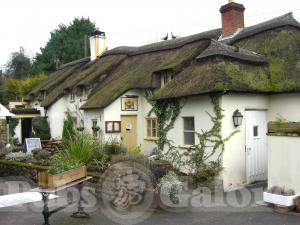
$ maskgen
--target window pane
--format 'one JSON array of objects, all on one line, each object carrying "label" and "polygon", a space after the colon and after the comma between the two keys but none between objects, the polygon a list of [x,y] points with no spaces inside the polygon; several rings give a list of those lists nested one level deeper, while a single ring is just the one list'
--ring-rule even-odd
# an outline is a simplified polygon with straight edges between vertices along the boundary
[{"label": "window pane", "polygon": [[152,122],[152,129],[156,129],[156,125],[157,123],[156,119],[153,119]]},{"label": "window pane", "polygon": [[155,129],[152,130],[152,135],[153,137],[157,137],[157,130]]},{"label": "window pane", "polygon": [[118,131],[116,132],[120,131],[120,127],[118,122],[114,122],[114,131]]},{"label": "window pane", "polygon": [[147,120],[147,136],[150,137],[151,137],[151,120]]},{"label": "window pane", "polygon": [[253,129],[253,136],[256,137],[258,136],[258,126],[254,126]]},{"label": "window pane", "polygon": [[184,130],[190,130],[194,131],[194,118],[192,117],[187,117],[185,118],[184,119]]},{"label": "window pane", "polygon": [[195,143],[195,136],[194,132],[184,132],[184,144],[187,145],[194,145]]}]

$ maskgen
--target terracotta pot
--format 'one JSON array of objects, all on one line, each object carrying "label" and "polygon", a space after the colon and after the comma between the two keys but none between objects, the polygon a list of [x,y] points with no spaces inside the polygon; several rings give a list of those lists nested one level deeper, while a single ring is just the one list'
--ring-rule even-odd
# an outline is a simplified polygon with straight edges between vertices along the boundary
[{"label": "terracotta pot", "polygon": [[295,201],[296,210],[299,214],[300,212],[300,196],[296,198]]}]

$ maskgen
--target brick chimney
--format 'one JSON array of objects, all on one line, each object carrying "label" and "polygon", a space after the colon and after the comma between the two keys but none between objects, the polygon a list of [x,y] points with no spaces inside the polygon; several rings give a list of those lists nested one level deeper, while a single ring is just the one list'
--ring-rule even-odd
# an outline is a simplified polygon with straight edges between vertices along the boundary
[{"label": "brick chimney", "polygon": [[221,16],[222,18],[222,38],[227,37],[232,35],[240,28],[244,28],[244,13],[245,9],[244,5],[234,2],[234,0],[229,0],[229,4],[223,5],[220,9]]}]

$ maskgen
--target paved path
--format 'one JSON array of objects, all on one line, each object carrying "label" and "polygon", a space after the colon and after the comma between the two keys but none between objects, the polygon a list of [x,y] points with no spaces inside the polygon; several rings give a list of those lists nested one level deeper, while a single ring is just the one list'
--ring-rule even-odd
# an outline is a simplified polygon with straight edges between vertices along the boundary
[{"label": "paved path", "polygon": [[[251,202],[243,207],[235,207],[231,205],[235,202],[241,206],[243,202],[241,192],[232,192],[218,199],[226,198],[226,204],[223,206],[219,206],[203,207],[196,204],[200,198],[193,201],[189,201],[189,206],[177,209],[162,209],[154,211],[152,209],[152,214],[137,225],[270,225],[300,225],[300,214],[293,213],[285,214],[279,214],[274,212],[269,208],[256,205],[255,202],[261,199],[262,194],[262,190],[255,186],[244,190],[246,194],[252,193],[251,197]],[[73,205],[53,215],[50,219],[51,225],[117,225],[117,223],[107,218],[108,214],[103,211],[103,203],[98,200],[84,196],[91,204],[87,209],[91,216],[91,219],[74,219],[69,216],[76,211],[76,204]],[[6,207],[0,208],[0,225],[43,225],[42,206],[41,202],[34,203],[26,204],[10,207]],[[57,205],[62,204],[71,198],[66,194],[65,197],[50,200],[50,205],[54,209]],[[189,200],[196,196],[198,192],[194,190],[192,196]],[[254,191],[257,194],[253,195]],[[125,223],[118,223],[124,225]],[[60,194],[60,196],[65,196]],[[207,195],[202,196],[207,197]]]}]

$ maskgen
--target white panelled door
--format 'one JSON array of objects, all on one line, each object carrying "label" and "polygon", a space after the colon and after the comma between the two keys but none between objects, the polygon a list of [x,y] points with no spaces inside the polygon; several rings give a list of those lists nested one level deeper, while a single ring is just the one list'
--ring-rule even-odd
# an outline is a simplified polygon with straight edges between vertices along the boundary
[{"label": "white panelled door", "polygon": [[267,166],[268,162],[267,155],[267,130],[266,111],[245,111],[246,133],[246,169],[247,183],[254,183],[252,182],[267,180]]}]

